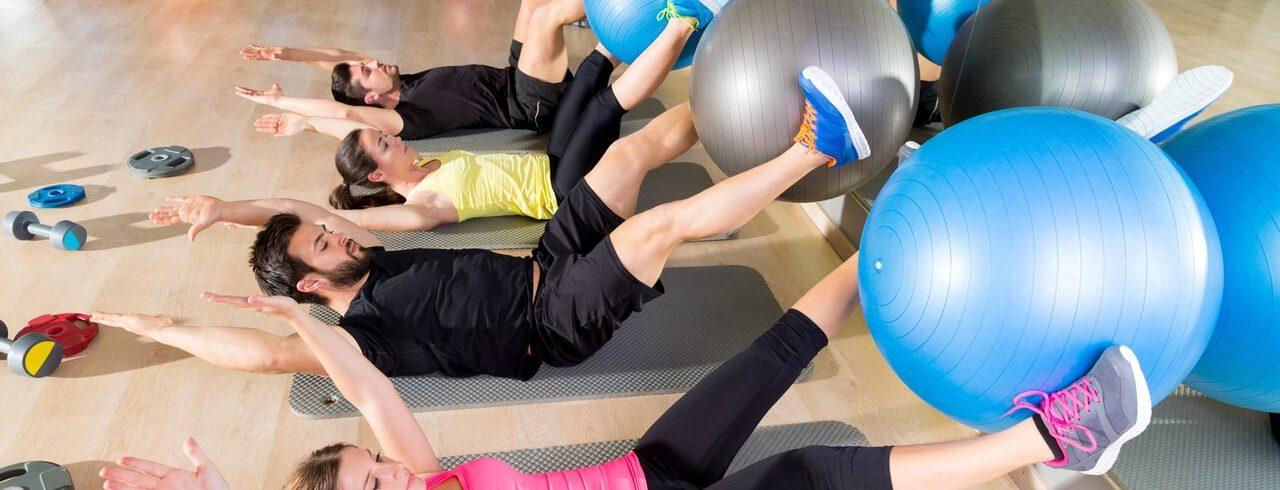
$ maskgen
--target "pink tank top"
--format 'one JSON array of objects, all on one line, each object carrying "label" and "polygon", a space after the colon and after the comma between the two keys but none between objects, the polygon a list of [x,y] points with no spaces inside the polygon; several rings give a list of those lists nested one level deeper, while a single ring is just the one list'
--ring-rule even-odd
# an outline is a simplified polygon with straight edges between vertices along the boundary
[{"label": "pink tank top", "polygon": [[464,490],[647,490],[647,484],[638,459],[633,451],[622,457],[599,465],[559,472],[532,474],[522,473],[504,462],[493,458],[476,459],[445,472],[434,475],[426,480],[425,489],[430,490],[450,479],[456,477]]}]

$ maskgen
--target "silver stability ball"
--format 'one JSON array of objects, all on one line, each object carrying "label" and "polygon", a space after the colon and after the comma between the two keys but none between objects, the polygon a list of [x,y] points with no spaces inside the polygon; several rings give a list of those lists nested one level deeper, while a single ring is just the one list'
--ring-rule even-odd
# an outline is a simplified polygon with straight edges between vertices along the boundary
[{"label": "silver stability ball", "polygon": [[1141,0],[993,0],[970,17],[951,44],[944,62],[939,88],[942,118],[947,127],[981,114],[1012,107],[1051,106],[1078,109],[1114,120],[1146,104],[1177,75],[1176,55],[1169,33],[1154,11]]},{"label": "silver stability ball", "polygon": [[818,168],[780,196],[783,200],[812,203],[847,193],[884,169],[905,141],[913,119],[918,89],[918,69],[914,49],[902,21],[884,0],[735,0],[726,6],[705,34],[694,58],[691,100],[697,131],[709,155],[725,173],[732,176],[781,155],[791,144],[802,118],[803,97],[797,81],[802,69],[813,64],[825,70],[837,81],[872,147],[871,157],[836,169]]}]

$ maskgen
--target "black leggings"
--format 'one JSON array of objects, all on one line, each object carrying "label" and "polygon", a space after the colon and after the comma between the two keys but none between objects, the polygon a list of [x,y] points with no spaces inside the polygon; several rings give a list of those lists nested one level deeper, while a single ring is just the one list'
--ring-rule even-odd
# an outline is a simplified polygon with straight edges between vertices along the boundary
[{"label": "black leggings", "polygon": [[825,335],[807,316],[791,309],[769,330],[743,351],[710,373],[662,415],[641,438],[635,449],[650,489],[714,488],[719,489],[786,488],[840,489],[845,488],[891,488],[888,447],[837,447],[811,446],[779,454],[751,465],[725,478],[725,471],[762,418],[795,381],[802,370],[827,343]]},{"label": "black leggings", "polygon": [[627,111],[621,107],[608,84],[614,66],[601,52],[593,51],[580,65],[569,88],[562,99],[550,132],[547,153],[551,162],[551,179],[558,201],[562,201],[568,194],[599,161],[612,143],[620,138],[621,118]]}]

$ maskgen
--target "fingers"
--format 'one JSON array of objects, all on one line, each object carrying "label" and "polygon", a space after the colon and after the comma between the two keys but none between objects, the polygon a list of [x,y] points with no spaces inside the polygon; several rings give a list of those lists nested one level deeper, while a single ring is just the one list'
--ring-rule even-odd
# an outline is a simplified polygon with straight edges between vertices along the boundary
[{"label": "fingers", "polygon": [[[156,482],[156,478],[132,469],[119,466],[107,466],[99,471],[99,476],[110,482],[117,483],[126,486],[123,488],[154,488]],[[110,488],[105,486],[104,482],[104,488]]]},{"label": "fingers", "polygon": [[121,314],[95,311],[90,314],[90,321],[101,325],[114,326],[119,326],[127,315]]},{"label": "fingers", "polygon": [[187,237],[190,241],[194,242],[198,234],[208,228],[212,223],[209,223],[202,221],[197,222],[190,227],[187,232]]},{"label": "fingers", "polygon": [[202,293],[201,297],[211,302],[223,304],[239,308],[252,308],[252,306],[249,302],[247,297],[242,296],[224,295],[206,291]]},{"label": "fingers", "polygon": [[152,211],[148,216],[154,224],[165,226],[171,225],[180,222],[177,208],[166,206],[161,206]]},{"label": "fingers", "polygon": [[131,457],[127,456],[121,458],[118,462],[120,466],[157,479],[162,478],[175,469],[167,465],[143,458]]},{"label": "fingers", "polygon": [[155,488],[154,486],[148,487],[140,487],[124,484],[116,481],[106,480],[103,484],[103,488],[106,490],[149,490]]},{"label": "fingers", "polygon": [[189,459],[197,468],[207,466],[212,467],[214,462],[207,457],[198,443],[194,438],[188,437],[183,445],[183,451]]}]

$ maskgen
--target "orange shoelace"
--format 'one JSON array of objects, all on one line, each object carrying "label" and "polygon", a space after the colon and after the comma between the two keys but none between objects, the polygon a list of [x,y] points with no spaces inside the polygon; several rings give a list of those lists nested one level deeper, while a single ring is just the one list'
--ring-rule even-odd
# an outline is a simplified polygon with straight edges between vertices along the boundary
[{"label": "orange shoelace", "polygon": [[[806,102],[805,109],[801,126],[797,134],[793,139],[793,142],[800,143],[812,151],[820,153],[816,148],[816,133],[814,127],[816,120],[816,114],[812,105]],[[836,162],[834,158],[828,157],[828,167],[834,166]]]}]

